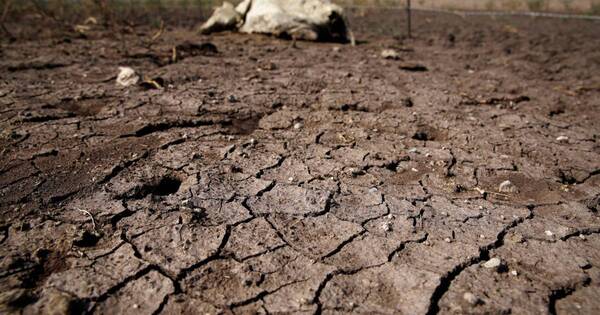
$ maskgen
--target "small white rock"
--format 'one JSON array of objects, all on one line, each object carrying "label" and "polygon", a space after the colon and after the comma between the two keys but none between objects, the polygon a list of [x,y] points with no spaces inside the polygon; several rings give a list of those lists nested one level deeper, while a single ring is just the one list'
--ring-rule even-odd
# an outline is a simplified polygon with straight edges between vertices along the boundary
[{"label": "small white rock", "polygon": [[547,231],[546,229],[545,234],[550,237],[554,236],[554,233],[552,231],[548,230]]},{"label": "small white rock", "polygon": [[126,87],[137,84],[140,80],[140,76],[137,74],[135,70],[129,67],[119,67],[119,73],[116,80],[117,84]]},{"label": "small white rock", "polygon": [[385,223],[382,223],[381,228],[383,231],[388,232],[392,230],[392,226],[391,223],[387,222],[383,222]]},{"label": "small white rock", "polygon": [[494,268],[498,268],[502,263],[502,262],[499,258],[495,257],[493,258],[492,258],[483,264],[484,267],[490,269]]},{"label": "small white rock", "polygon": [[295,123],[293,127],[295,128],[293,129],[301,129],[303,126],[303,124],[299,122],[297,123]]},{"label": "small white rock", "polygon": [[556,140],[556,141],[563,142],[568,142],[569,138],[570,137],[564,136],[560,135],[562,136],[557,137]]},{"label": "small white rock", "polygon": [[447,243],[451,243],[453,241],[451,239],[447,237],[446,239],[445,237],[444,241]]},{"label": "small white rock", "polygon": [[463,295],[463,299],[469,303],[469,304],[474,305],[478,304],[480,300],[479,299],[479,298],[472,293],[470,292],[465,292]]},{"label": "small white rock", "polygon": [[518,276],[518,272],[515,270],[511,270],[510,273],[512,276]]},{"label": "small white rock", "polygon": [[392,49],[384,49],[381,53],[381,57],[385,58],[386,59],[393,59],[395,60],[400,58],[400,56],[398,52],[396,50]]},{"label": "small white rock", "polygon": [[508,180],[506,180],[499,185],[499,192],[506,193],[516,193],[518,192],[518,188],[511,182]]}]

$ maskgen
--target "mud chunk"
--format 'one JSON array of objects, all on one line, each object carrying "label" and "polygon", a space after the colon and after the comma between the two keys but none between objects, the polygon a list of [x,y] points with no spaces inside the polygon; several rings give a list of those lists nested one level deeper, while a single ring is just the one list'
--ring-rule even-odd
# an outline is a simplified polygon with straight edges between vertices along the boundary
[{"label": "mud chunk", "polygon": [[506,180],[499,185],[499,187],[498,191],[504,193],[518,193],[519,190],[518,189],[513,183],[508,180]]},{"label": "mud chunk", "polygon": [[39,314],[52,315],[62,315],[77,314],[82,313],[82,306],[77,299],[73,297],[68,294],[55,289],[46,289],[43,293],[41,298],[36,302],[34,306],[35,312]]},{"label": "mud chunk", "polygon": [[463,295],[463,299],[469,303],[471,305],[477,305],[481,303],[481,301],[477,296],[470,292],[465,292]]},{"label": "mud chunk", "polygon": [[129,67],[119,67],[119,73],[116,80],[117,84],[121,86],[126,87],[134,85],[138,83],[140,79],[140,77],[136,72],[135,70]]},{"label": "mud chunk", "polygon": [[400,58],[400,56],[398,52],[396,50],[392,49],[384,49],[381,53],[381,57],[382,57],[385,59],[389,59],[396,60]]}]

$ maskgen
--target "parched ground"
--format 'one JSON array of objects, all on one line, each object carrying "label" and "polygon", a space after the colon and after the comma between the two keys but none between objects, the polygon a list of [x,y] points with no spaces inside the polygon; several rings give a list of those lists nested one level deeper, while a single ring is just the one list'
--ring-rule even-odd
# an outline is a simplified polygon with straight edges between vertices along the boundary
[{"label": "parched ground", "polygon": [[[264,36],[250,36],[228,33],[202,37],[189,28],[168,28],[152,45],[148,42],[157,29],[149,26],[106,28],[94,25],[83,37],[70,32],[53,34],[42,22],[21,23],[26,37],[0,47],[0,313],[192,314],[241,313],[367,313],[434,314],[438,313],[593,314],[600,313],[600,22],[517,18],[498,19],[416,14],[416,40],[402,39],[400,11],[351,11],[351,22],[360,44],[356,45],[292,42]],[[164,89],[120,88],[114,83],[119,66],[131,66],[150,78],[163,78]],[[396,49],[400,59],[384,59],[379,55],[384,48]]]}]

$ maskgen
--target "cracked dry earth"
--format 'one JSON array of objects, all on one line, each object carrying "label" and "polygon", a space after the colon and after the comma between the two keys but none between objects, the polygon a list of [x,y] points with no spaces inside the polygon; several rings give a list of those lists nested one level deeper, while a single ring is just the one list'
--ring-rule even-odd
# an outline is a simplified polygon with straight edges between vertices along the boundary
[{"label": "cracked dry earth", "polygon": [[[156,31],[143,25],[115,40],[111,31],[98,27],[83,38],[70,33],[21,39],[1,46],[0,103],[1,146],[0,195],[0,313],[94,313],[98,314],[337,313],[426,314],[447,313],[592,314],[600,312],[600,146],[600,57],[599,22],[519,18],[466,20],[455,16],[417,14],[416,40],[396,39],[384,30],[372,31],[380,20],[390,29],[398,23],[396,14],[352,12],[351,20],[360,41],[358,46],[285,41],[269,37],[232,34],[201,36],[186,28],[169,28],[149,50],[141,42]],[[165,89],[118,88],[113,81],[122,64],[166,81]],[[380,58],[382,48],[397,49],[399,60]],[[508,179],[516,189],[499,192],[499,185]],[[218,51],[191,45],[186,43],[213,43]],[[176,45],[177,61],[169,59]]]}]

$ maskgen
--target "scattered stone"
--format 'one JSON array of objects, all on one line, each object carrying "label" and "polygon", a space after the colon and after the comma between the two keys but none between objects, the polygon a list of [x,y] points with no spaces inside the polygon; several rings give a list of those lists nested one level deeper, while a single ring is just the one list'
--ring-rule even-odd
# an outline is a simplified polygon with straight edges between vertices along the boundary
[{"label": "scattered stone", "polygon": [[229,95],[228,98],[227,98],[230,103],[234,103],[238,102],[238,99],[233,95]]},{"label": "scattered stone", "polygon": [[546,230],[545,233],[548,237],[550,237],[554,236],[554,233],[552,231],[548,230]]},{"label": "scattered stone", "polygon": [[515,270],[511,270],[510,273],[512,276],[518,276],[518,272]]},{"label": "scattered stone", "polygon": [[579,238],[582,240],[586,240],[586,236],[583,234],[579,234]]},{"label": "scattered stone", "polygon": [[479,298],[472,293],[470,292],[465,292],[463,295],[463,299],[472,305],[476,305],[480,303],[481,301]]},{"label": "scattered stone", "polygon": [[385,232],[390,232],[392,230],[392,226],[390,222],[384,222],[383,224],[382,222],[381,229]]},{"label": "scattered stone", "polygon": [[416,148],[411,148],[407,151],[410,153],[419,153],[418,149]]},{"label": "scattered stone", "polygon": [[448,237],[443,240],[447,243],[451,243],[453,241]]},{"label": "scattered stone", "polygon": [[303,124],[299,122],[297,123],[295,123],[293,127],[295,129],[301,129],[303,126]]},{"label": "scattered stone", "polygon": [[519,190],[518,189],[511,181],[507,180],[506,180],[499,185],[499,192],[506,193],[518,193]]},{"label": "scattered stone", "polygon": [[396,50],[392,49],[384,49],[381,53],[381,57],[382,57],[385,59],[389,59],[396,60],[400,59],[400,55],[399,54]]},{"label": "scattered stone", "polygon": [[569,137],[565,136],[560,136],[556,138],[556,141],[561,142],[567,142],[569,141]]},{"label": "scattered stone", "polygon": [[492,258],[483,264],[484,267],[488,269],[495,269],[499,268],[502,264],[502,263],[501,259],[500,259],[496,257]]},{"label": "scattered stone", "polygon": [[140,81],[140,77],[136,72],[135,70],[129,67],[119,67],[119,73],[116,80],[117,84],[124,87],[128,87],[134,85],[135,85]]}]

